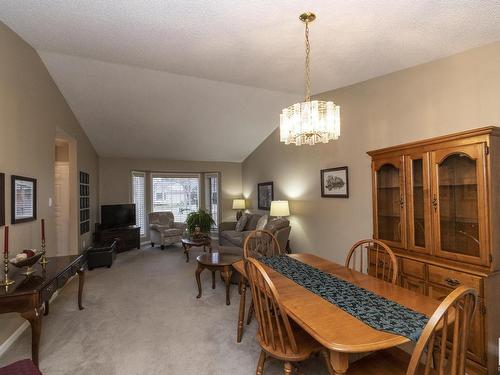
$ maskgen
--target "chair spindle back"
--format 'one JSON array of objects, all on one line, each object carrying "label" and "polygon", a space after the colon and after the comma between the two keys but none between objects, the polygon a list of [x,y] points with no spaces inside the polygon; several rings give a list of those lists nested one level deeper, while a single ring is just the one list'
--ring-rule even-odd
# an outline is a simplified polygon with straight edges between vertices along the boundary
[{"label": "chair spindle back", "polygon": [[[424,366],[424,375],[434,374],[439,375],[464,375],[468,341],[473,317],[476,307],[478,294],[476,290],[462,286],[450,293],[443,301],[430,319],[415,347],[406,375],[413,375],[420,374],[419,367]],[[431,373],[431,364],[434,368]],[[427,355],[422,359],[425,352]]]},{"label": "chair spindle back", "polygon": [[275,236],[271,232],[264,230],[254,230],[247,236],[244,242],[243,250],[244,258],[253,257],[270,257],[284,254],[284,251],[280,247],[278,242]]},{"label": "chair spindle back", "polygon": [[296,354],[298,350],[297,345],[289,319],[279,301],[279,294],[264,268],[255,258],[250,257],[245,260],[245,271],[251,287],[255,313],[258,323],[258,333],[263,343],[274,350],[278,350],[284,353],[290,350]]},{"label": "chair spindle back", "polygon": [[384,243],[375,239],[367,239],[356,242],[350,249],[346,258],[345,266],[354,270],[364,273],[368,273],[378,278],[393,284],[397,284],[398,274],[398,264],[397,259],[392,250]]}]

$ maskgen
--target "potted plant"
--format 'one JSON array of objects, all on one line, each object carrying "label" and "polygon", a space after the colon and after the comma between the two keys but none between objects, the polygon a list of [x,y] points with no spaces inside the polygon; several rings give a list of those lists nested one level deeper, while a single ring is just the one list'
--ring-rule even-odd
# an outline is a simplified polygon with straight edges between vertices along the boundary
[{"label": "potted plant", "polygon": [[187,227],[190,234],[194,237],[198,237],[208,235],[213,225],[215,225],[215,221],[213,219],[210,214],[208,214],[205,210],[201,209],[197,211],[189,213],[186,220]]}]

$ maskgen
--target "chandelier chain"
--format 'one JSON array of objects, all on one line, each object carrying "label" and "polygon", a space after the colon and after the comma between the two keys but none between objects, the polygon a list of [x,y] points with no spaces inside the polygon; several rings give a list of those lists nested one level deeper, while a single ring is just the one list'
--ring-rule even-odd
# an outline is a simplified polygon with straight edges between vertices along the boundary
[{"label": "chandelier chain", "polygon": [[306,94],[305,97],[306,102],[311,100],[311,88],[310,67],[310,52],[309,31],[309,23],[307,20],[305,23],[305,45],[306,49],[305,70],[305,87]]}]

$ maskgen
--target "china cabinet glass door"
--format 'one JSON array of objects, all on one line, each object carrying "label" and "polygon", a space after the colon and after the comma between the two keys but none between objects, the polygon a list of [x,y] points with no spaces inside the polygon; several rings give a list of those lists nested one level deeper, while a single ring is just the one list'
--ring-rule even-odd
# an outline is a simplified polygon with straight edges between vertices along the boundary
[{"label": "china cabinet glass door", "polygon": [[375,237],[391,245],[398,247],[404,247],[406,242],[406,228],[404,186],[404,175],[402,171],[403,158],[394,158],[374,161],[373,165],[375,196],[376,214],[374,218],[376,223],[375,228],[376,230]]},{"label": "china cabinet glass door", "polygon": [[485,149],[484,144],[476,144],[433,152],[432,158],[433,178],[432,212],[435,235],[435,245],[436,255],[452,259],[483,264],[487,264],[488,260],[487,251],[487,237],[485,233],[487,222],[487,216],[482,208],[486,206],[486,182],[484,173],[485,167]]},{"label": "china cabinet glass door", "polygon": [[408,249],[420,252],[431,253],[432,246],[431,231],[430,204],[430,188],[429,165],[429,153],[406,155],[406,182],[408,225]]}]

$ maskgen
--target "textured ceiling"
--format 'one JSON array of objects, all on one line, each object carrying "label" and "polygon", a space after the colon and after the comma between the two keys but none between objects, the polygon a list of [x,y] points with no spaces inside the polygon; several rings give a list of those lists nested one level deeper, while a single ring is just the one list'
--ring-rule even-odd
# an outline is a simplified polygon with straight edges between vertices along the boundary
[{"label": "textured ceiling", "polygon": [[[445,1],[427,0],[321,0],[311,1],[259,0],[245,1],[223,0],[99,0],[76,1],[58,0],[1,0],[0,19],[41,52],[50,71],[101,155],[116,153],[101,146],[97,132],[126,132],[133,138],[139,137],[148,144],[165,144],[162,152],[150,146],[139,150],[121,150],[122,156],[241,160],[277,126],[280,107],[297,98],[283,93],[303,94],[303,25],[296,19],[303,10],[313,10],[319,17],[311,27],[313,90],[316,93],[347,85],[495,41],[500,39],[500,0],[476,0]],[[196,153],[187,153],[177,146],[186,133],[192,139],[218,139],[207,143],[201,140]],[[106,92],[105,103],[121,103],[111,108],[95,98],[101,96],[100,90]],[[222,136],[232,129],[234,147]],[[136,108],[131,117],[123,115],[132,108]],[[185,98],[194,104],[190,106],[178,98]],[[201,97],[209,91],[206,101]],[[74,59],[64,55],[82,57]]]},{"label": "textured ceiling", "polygon": [[281,108],[296,100],[298,96],[267,90],[202,79],[145,69],[50,53],[40,52],[41,56],[75,114],[85,129],[92,143],[101,156],[117,157],[223,161],[242,161],[277,126],[276,119]]}]

